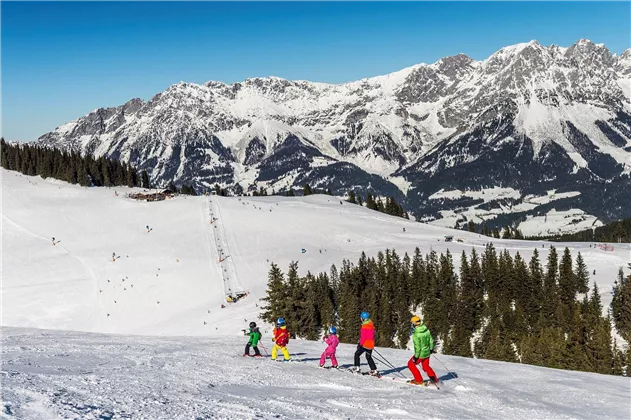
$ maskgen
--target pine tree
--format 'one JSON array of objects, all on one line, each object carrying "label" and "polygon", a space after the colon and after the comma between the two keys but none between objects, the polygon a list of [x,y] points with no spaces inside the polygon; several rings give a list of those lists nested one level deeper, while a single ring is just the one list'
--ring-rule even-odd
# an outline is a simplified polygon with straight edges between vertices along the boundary
[{"label": "pine tree", "polygon": [[377,206],[375,201],[371,193],[369,192],[367,192],[366,199],[366,207],[369,209],[373,210],[377,210]]},{"label": "pine tree", "polygon": [[471,232],[476,232],[476,226],[473,220],[469,220],[468,225],[468,231]]},{"label": "pine tree", "polygon": [[612,297],[611,308],[614,322],[617,332],[629,343],[631,343],[631,276],[625,277],[622,268],[619,268],[618,277],[612,289]]},{"label": "pine tree", "polygon": [[580,252],[579,252],[576,259],[576,266],[574,274],[574,278],[576,283],[575,290],[579,293],[587,293],[589,289],[589,272],[586,265]]},{"label": "pine tree", "polygon": [[500,233],[497,227],[494,227],[493,230],[493,236],[494,238],[498,238],[499,240],[500,236]]},{"label": "pine tree", "polygon": [[304,196],[308,196],[313,194],[312,190],[309,184],[305,184],[303,188],[303,194]]},{"label": "pine tree", "polygon": [[308,340],[314,340],[318,339],[321,329],[321,319],[319,309],[320,303],[320,299],[318,295],[318,288],[316,280],[309,272],[305,279],[304,303],[302,306],[302,315],[300,321],[300,330],[303,337]]},{"label": "pine tree", "polygon": [[615,375],[621,376],[624,374],[625,356],[623,352],[619,350],[616,339],[614,339],[613,350],[614,354],[612,364],[612,374]]},{"label": "pine tree", "polygon": [[261,319],[270,323],[275,323],[278,318],[286,316],[287,309],[286,308],[288,295],[287,290],[282,273],[276,264],[271,263],[268,279],[267,289],[265,297],[260,300],[267,302],[266,306],[262,307]]},{"label": "pine tree", "polygon": [[148,189],[152,188],[151,187],[148,175],[146,170],[143,170],[141,174],[141,184],[142,188]]},{"label": "pine tree", "polygon": [[351,191],[348,192],[348,197],[346,201],[353,204],[356,204],[355,192],[351,190]]},{"label": "pine tree", "polygon": [[304,314],[303,312],[305,296],[305,290],[304,283],[298,275],[298,263],[295,261],[291,261],[287,274],[287,287],[288,293],[287,312],[285,315],[287,327],[292,335],[298,334],[302,334],[302,325]]},{"label": "pine tree", "polygon": [[556,327],[560,325],[559,315],[558,311],[560,304],[558,294],[558,287],[557,283],[558,277],[558,262],[556,248],[551,245],[546,267],[546,272],[543,283],[543,305],[540,320],[542,322],[549,326]]}]

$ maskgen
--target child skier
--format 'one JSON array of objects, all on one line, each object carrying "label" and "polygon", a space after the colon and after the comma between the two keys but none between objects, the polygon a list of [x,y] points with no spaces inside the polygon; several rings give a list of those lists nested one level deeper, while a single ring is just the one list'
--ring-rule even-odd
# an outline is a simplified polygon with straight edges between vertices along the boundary
[{"label": "child skier", "polygon": [[272,349],[271,359],[276,360],[279,348],[283,354],[285,362],[289,362],[291,359],[288,351],[286,347],[288,343],[289,339],[289,333],[287,329],[285,319],[280,317],[277,321],[276,327],[273,331],[274,336],[272,340],[275,343]]},{"label": "child skier", "polygon": [[338,368],[338,363],[335,355],[336,349],[339,343],[339,340],[337,336],[337,328],[333,326],[329,328],[328,333],[323,339],[328,346],[322,354],[320,360],[320,367],[324,367],[325,365],[326,358],[330,358],[333,368]]},{"label": "child skier", "polygon": [[360,316],[362,323],[360,330],[360,340],[354,356],[354,371],[358,373],[360,372],[360,356],[364,353],[366,353],[366,359],[370,368],[369,374],[375,376],[380,376],[372,357],[372,352],[374,348],[374,338],[375,330],[373,322],[370,319],[368,312],[362,312]]},{"label": "child skier", "polygon": [[418,316],[414,316],[410,319],[414,329],[413,335],[414,351],[414,356],[408,361],[408,367],[415,379],[409,382],[418,385],[424,384],[421,373],[419,371],[416,365],[420,363],[423,369],[428,375],[430,379],[433,383],[439,383],[435,373],[431,367],[429,366],[430,356],[434,348],[434,341],[427,327]]},{"label": "child skier", "polygon": [[250,347],[253,347],[255,353],[253,357],[262,357],[260,353],[257,345],[262,336],[258,327],[257,327],[255,322],[250,322],[249,325],[250,329],[249,336],[249,340],[245,347],[245,351],[244,356],[250,356]]}]

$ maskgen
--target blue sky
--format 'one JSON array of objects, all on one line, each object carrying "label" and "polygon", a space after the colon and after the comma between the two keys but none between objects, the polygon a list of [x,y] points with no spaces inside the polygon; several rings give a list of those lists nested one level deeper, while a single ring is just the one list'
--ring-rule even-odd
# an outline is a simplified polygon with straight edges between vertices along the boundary
[{"label": "blue sky", "polygon": [[421,62],[433,62],[444,56],[462,52],[476,59],[483,59],[503,46],[536,39],[544,45],[555,44],[569,46],[582,37],[606,44],[612,52],[619,53],[630,47],[630,2],[522,2],[492,2],[314,3],[124,2],[85,3],[81,2],[1,2],[2,135],[9,140],[32,140],[62,124],[100,107],[119,105],[134,97],[146,99],[180,81],[201,83],[211,80],[234,82],[250,77],[269,76],[338,83],[391,72]]}]

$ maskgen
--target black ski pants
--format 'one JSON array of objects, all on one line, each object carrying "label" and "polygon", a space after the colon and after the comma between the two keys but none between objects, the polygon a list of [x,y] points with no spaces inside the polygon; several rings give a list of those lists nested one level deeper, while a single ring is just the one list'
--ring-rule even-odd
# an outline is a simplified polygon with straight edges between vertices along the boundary
[{"label": "black ski pants", "polygon": [[[245,347],[245,354],[248,354],[248,356],[250,352],[250,348],[252,344],[251,342],[248,342]],[[259,350],[257,346],[253,346],[252,348],[254,349],[255,355],[260,355],[260,354]]]},{"label": "black ski pants", "polygon": [[372,357],[372,349],[367,349],[359,345],[358,345],[357,349],[354,355],[354,365],[358,367],[360,366],[360,357],[364,352],[366,355],[366,359],[371,370],[377,370],[377,368],[374,361]]}]

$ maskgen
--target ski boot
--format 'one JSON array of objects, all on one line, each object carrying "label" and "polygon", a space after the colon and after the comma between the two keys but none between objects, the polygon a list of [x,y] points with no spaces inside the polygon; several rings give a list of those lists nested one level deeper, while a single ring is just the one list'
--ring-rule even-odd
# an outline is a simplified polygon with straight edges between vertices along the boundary
[{"label": "ski boot", "polygon": [[381,377],[381,375],[379,371],[375,370],[370,370],[370,372],[368,373],[370,376]]},{"label": "ski boot", "polygon": [[361,370],[359,366],[353,366],[348,369],[348,371],[352,373],[359,374],[361,373]]},{"label": "ski boot", "polygon": [[250,357],[250,355],[246,353],[242,355],[245,357]]},{"label": "ski boot", "polygon": [[409,384],[421,386],[426,386],[426,383],[423,381],[409,380],[411,381],[408,381]]},{"label": "ski boot", "polygon": [[440,384],[439,383],[439,381],[435,376],[431,376],[433,377],[430,377],[430,382],[436,385]]},{"label": "ski boot", "polygon": [[260,354],[256,354],[253,356],[251,357],[260,358],[263,356]]}]

